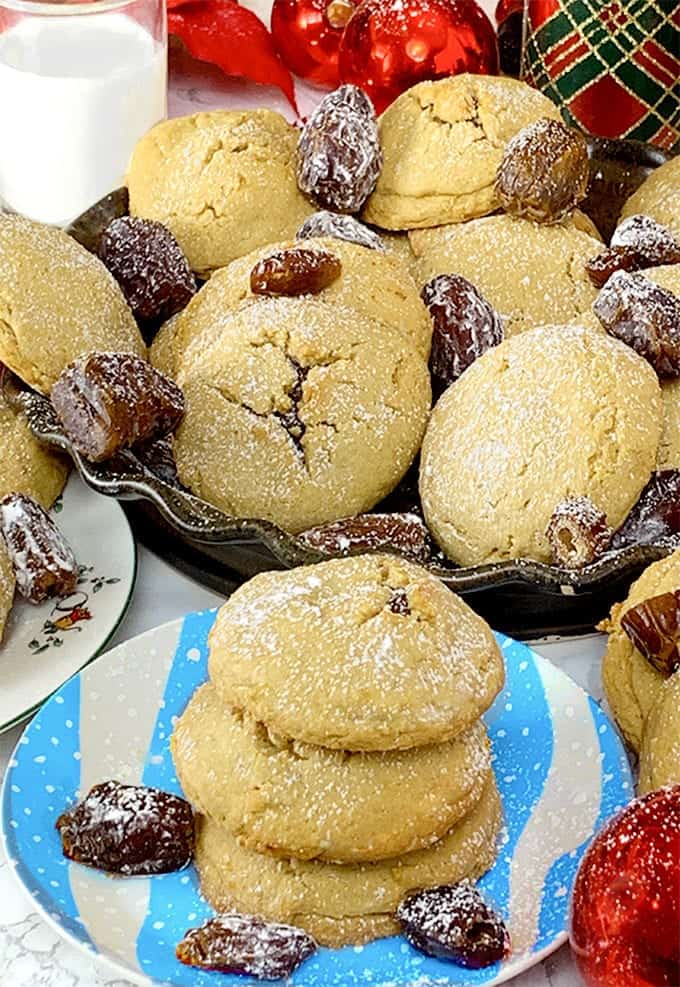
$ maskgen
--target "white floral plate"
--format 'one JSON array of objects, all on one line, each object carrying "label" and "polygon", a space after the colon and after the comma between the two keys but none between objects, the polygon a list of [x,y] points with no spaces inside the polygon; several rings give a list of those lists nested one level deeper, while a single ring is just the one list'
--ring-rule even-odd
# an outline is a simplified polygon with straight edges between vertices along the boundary
[{"label": "white floral plate", "polygon": [[117,501],[92,493],[76,475],[72,475],[62,496],[55,505],[52,514],[71,545],[81,569],[77,590],[69,596],[34,606],[17,597],[0,648],[0,732],[7,730],[32,714],[42,702],[64,682],[104,649],[126,613],[136,577],[136,547],[125,515]]}]

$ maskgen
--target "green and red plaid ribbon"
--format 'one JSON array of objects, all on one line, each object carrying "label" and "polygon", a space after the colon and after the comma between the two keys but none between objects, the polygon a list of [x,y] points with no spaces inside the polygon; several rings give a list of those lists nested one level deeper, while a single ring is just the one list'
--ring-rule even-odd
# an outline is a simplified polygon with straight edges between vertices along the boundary
[{"label": "green and red plaid ribbon", "polygon": [[521,76],[552,99],[561,109],[566,121],[598,136],[631,138],[651,142],[669,150],[680,140],[680,3],[673,0],[526,0],[526,30]]}]

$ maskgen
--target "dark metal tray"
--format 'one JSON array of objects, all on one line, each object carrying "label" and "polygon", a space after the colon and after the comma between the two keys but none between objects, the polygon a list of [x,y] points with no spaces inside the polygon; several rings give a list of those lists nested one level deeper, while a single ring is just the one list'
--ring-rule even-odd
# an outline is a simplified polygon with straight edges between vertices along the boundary
[{"label": "dark metal tray", "polygon": [[[645,566],[669,553],[668,545],[633,546],[605,556],[579,573],[527,560],[460,568],[435,560],[429,567],[498,629],[512,635],[527,638],[590,632],[615,601],[621,599]],[[125,500],[124,506],[139,540],[172,565],[216,591],[227,594],[243,580],[267,569],[289,567],[317,561],[322,556],[279,528],[250,519],[228,519],[228,536],[217,542],[207,529],[198,539],[181,530],[159,500],[157,484],[145,491],[143,483],[136,485],[134,501],[112,489],[109,494]],[[585,207],[606,238],[611,234],[623,202],[655,167],[667,159],[661,150],[638,142],[591,140],[591,185]],[[115,217],[128,213],[127,191],[120,188],[89,209],[67,231],[89,249],[95,251],[101,231]],[[388,501],[393,510],[394,495]]]}]

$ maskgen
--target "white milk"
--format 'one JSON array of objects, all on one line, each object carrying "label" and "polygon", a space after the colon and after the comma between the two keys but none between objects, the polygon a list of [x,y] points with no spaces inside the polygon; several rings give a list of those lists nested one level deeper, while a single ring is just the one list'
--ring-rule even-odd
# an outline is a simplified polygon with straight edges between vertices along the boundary
[{"label": "white milk", "polygon": [[43,222],[65,224],[121,183],[133,145],[153,124],[165,117],[167,94],[167,55],[164,47],[133,20],[121,13],[28,18],[0,35],[0,198],[11,209]]}]

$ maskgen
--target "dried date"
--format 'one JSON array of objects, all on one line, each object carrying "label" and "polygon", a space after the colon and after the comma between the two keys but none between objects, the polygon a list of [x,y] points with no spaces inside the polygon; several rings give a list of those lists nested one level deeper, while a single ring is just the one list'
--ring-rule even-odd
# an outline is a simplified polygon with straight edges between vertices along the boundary
[{"label": "dried date", "polygon": [[318,238],[330,237],[354,243],[367,248],[385,252],[385,247],[380,237],[376,232],[353,217],[324,210],[315,213],[307,218],[295,235],[297,239]]},{"label": "dried date", "polygon": [[566,499],[557,505],[550,519],[546,532],[554,564],[568,568],[579,568],[591,563],[609,547],[613,533],[607,523],[606,516],[588,497],[581,496]]},{"label": "dried date", "polygon": [[53,596],[66,596],[75,591],[79,575],[79,568],[72,550],[62,532],[38,503],[26,495],[15,493],[7,496],[0,501],[0,528],[14,569],[17,589],[25,599],[32,603],[39,603]]},{"label": "dried date", "polygon": [[680,589],[652,597],[628,609],[621,618],[621,626],[635,647],[657,671],[668,677],[680,667]]},{"label": "dried date", "polygon": [[99,247],[99,256],[118,283],[135,316],[143,322],[163,322],[186,306],[197,290],[197,284],[186,257],[171,231],[159,222],[130,216],[114,219],[103,233]]},{"label": "dried date", "polygon": [[74,448],[89,461],[100,462],[110,458],[121,449],[162,438],[177,427],[184,413],[184,398],[181,390],[173,381],[139,357],[126,353],[94,352],[73,362],[64,370],[52,389],[51,397],[54,408]]},{"label": "dried date", "polygon": [[198,928],[188,930],[176,949],[177,958],[184,964],[210,970],[251,976],[264,980],[274,980],[288,978],[299,965],[316,951],[317,947],[315,940],[301,929],[280,923],[267,922],[256,916],[229,913],[219,915]]},{"label": "dried date", "polygon": [[468,280],[461,275],[438,275],[427,283],[422,290],[421,295],[432,319],[433,329],[430,369],[435,387],[440,393],[453,382],[478,358],[487,350],[499,344],[503,338],[503,324],[499,314]]},{"label": "dried date", "polygon": [[193,857],[195,838],[193,811],[187,801],[177,796],[150,787],[120,784],[116,781],[107,781],[93,787],[83,801],[60,815],[55,825],[61,837],[64,855],[71,860],[109,872],[128,876],[157,874],[182,869]]},{"label": "dried date", "polygon": [[611,335],[622,340],[650,363],[661,377],[677,377],[680,373],[680,298],[646,278],[643,274],[619,271],[613,274],[601,290],[593,306],[593,310],[607,332]]},{"label": "dried date", "polygon": [[376,116],[371,101],[360,88],[349,84],[342,86],[325,96],[307,122],[299,140],[297,162],[297,180],[301,191],[316,200],[323,208],[342,213],[357,213],[375,187],[382,167],[382,155],[379,142]]},{"label": "dried date", "polygon": [[332,557],[366,552],[395,551],[415,562],[426,563],[431,555],[431,543],[429,533],[421,518],[411,513],[394,513],[390,514],[365,514],[339,520],[304,531],[297,537],[306,545]]},{"label": "dried date", "polygon": [[583,135],[550,118],[541,118],[517,133],[508,143],[497,173],[496,191],[502,206],[508,213],[543,223],[555,223],[571,212],[586,195],[589,178],[589,167],[587,143]]},{"label": "dried date", "polygon": [[292,247],[275,252],[260,260],[253,268],[250,275],[250,287],[253,294],[295,296],[319,293],[340,277],[342,267],[340,259],[326,251],[300,247]]},{"label": "dried date", "polygon": [[636,250],[639,256],[644,259],[644,266],[648,267],[680,263],[680,243],[669,229],[648,216],[640,214],[636,214],[625,219],[617,228],[611,238],[611,244],[612,248],[623,247],[630,247]]},{"label": "dried date", "polygon": [[399,906],[396,916],[408,941],[417,949],[431,956],[452,960],[459,965],[473,969],[483,968],[502,960],[510,950],[510,939],[503,920],[487,904],[473,885],[464,883],[431,888],[408,895]]},{"label": "dried date", "polygon": [[634,544],[648,545],[673,544],[680,536],[680,470],[669,469],[655,472],[621,526],[615,533],[612,540],[612,548],[619,549]]}]

